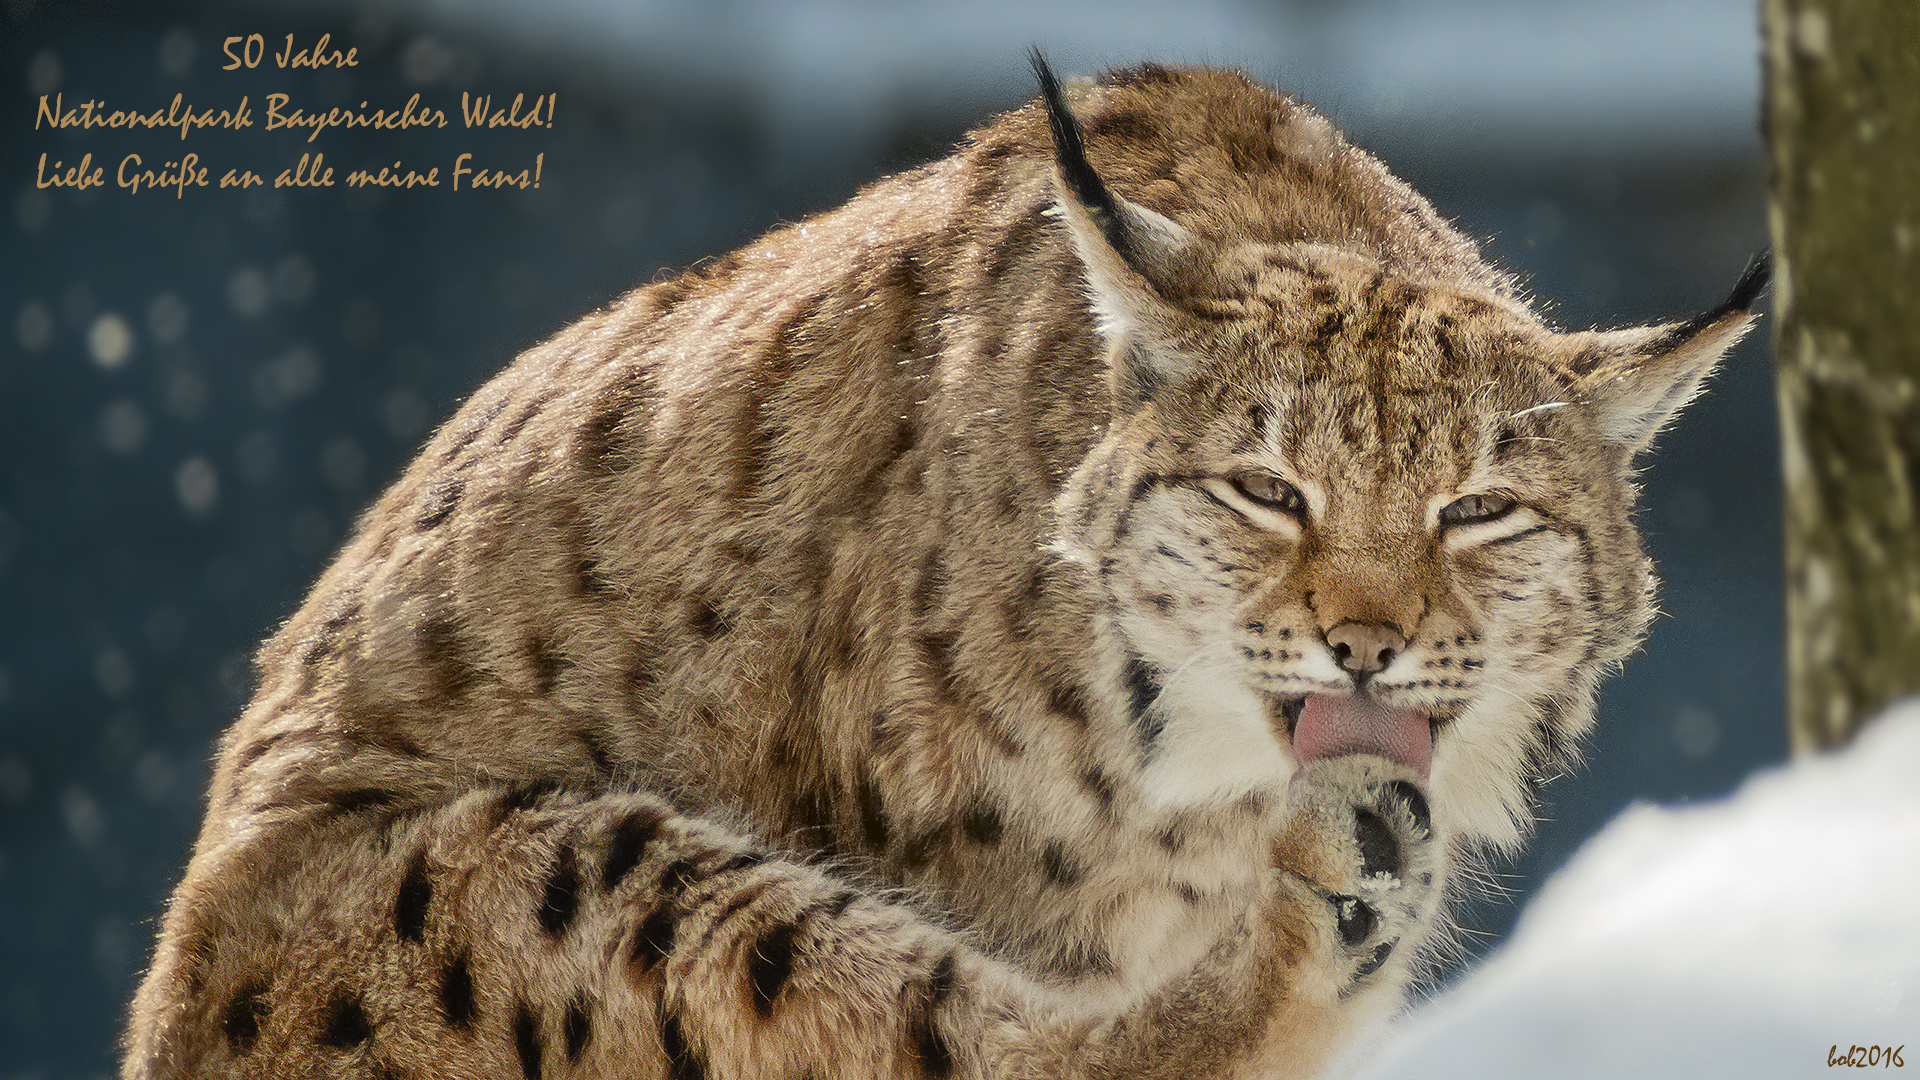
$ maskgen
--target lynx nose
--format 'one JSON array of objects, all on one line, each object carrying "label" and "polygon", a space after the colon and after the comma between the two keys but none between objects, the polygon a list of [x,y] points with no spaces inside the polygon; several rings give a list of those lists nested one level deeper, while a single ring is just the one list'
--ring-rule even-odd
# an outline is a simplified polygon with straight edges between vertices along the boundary
[{"label": "lynx nose", "polygon": [[1364,680],[1388,666],[1408,646],[1405,637],[1392,625],[1348,621],[1338,624],[1324,635],[1340,666],[1353,673],[1358,680]]}]

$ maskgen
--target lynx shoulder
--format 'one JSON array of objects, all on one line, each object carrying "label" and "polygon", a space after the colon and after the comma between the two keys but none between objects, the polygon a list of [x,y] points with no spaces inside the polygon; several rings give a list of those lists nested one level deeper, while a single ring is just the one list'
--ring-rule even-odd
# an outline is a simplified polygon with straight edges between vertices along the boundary
[{"label": "lynx shoulder", "polygon": [[1630,516],[1633,461],[1749,325],[1757,272],[1720,308],[1685,322],[1605,332],[1554,330],[1421,198],[1312,110],[1234,73],[1141,66],[1063,91],[1041,63],[1042,100],[994,120],[947,160],[874,184],[848,204],[592,314],[514,362],[441,429],[258,658],[259,692],[223,741],[203,831],[132,1009],[126,1077],[332,1075],[1058,1077],[1304,1075],[1390,1010],[1439,935],[1461,857],[1520,842],[1541,764],[1571,755],[1590,726],[1596,684],[1642,638],[1653,580]]}]

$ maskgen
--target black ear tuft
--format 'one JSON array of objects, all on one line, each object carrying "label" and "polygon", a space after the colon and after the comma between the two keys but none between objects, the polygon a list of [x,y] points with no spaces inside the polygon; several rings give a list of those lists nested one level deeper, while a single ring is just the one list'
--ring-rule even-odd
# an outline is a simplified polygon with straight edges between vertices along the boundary
[{"label": "black ear tuft", "polygon": [[1085,144],[1077,122],[1065,105],[1058,80],[1038,47],[1031,47],[1029,54],[1047,110],[1056,150],[1056,162],[1071,194],[1088,213],[1109,243],[1123,259],[1132,262],[1126,231],[1115,199],[1086,157]]},{"label": "black ear tuft", "polygon": [[1651,351],[1660,351],[1674,347],[1693,338],[1706,329],[1732,316],[1752,311],[1759,296],[1772,282],[1772,254],[1769,248],[1760,251],[1752,257],[1730,293],[1719,305],[1679,325],[1661,337],[1652,347]]},{"label": "black ear tuft", "polygon": [[1752,257],[1732,291],[1719,308],[1722,315],[1740,311],[1751,311],[1760,293],[1768,287],[1772,279],[1772,248],[1765,248]]}]

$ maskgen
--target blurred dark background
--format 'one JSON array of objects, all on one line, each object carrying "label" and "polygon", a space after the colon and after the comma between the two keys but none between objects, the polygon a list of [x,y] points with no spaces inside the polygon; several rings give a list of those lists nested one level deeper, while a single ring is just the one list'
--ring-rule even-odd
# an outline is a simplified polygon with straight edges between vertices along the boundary
[{"label": "blurred dark background", "polygon": [[[1573,328],[1688,315],[1716,302],[1766,235],[1756,12],[1747,0],[1370,0],[981,2],[948,8],[864,0],[628,4],[617,0],[431,0],[379,7],[343,2],[89,4],[0,0],[0,601],[0,1078],[103,1076],[159,911],[194,839],[213,741],[249,694],[248,653],[294,606],[348,527],[454,404],[520,350],[633,285],[848,198],[865,180],[942,155],[969,127],[1033,94],[1023,51],[1035,42],[1066,72],[1144,60],[1237,64],[1318,104],[1524,277],[1553,317]],[[1784,755],[1776,435],[1764,332],[1664,440],[1647,473],[1641,521],[1666,577],[1663,620],[1642,655],[1605,690],[1602,726],[1583,772],[1549,786],[1539,835],[1523,859],[1500,868],[1512,896],[1475,903],[1464,916],[1483,945],[1507,932],[1519,902],[1587,836],[1629,801],[1706,799]],[[271,179],[310,152],[337,169],[440,166],[442,188],[122,191],[114,171],[133,152],[151,169],[190,151],[214,170],[249,168]],[[250,99],[257,126],[237,131],[36,130],[40,95],[151,112],[178,94],[199,110]],[[400,108],[412,94],[448,115],[446,129],[262,131],[269,92],[303,108]],[[347,71],[220,70],[226,36],[357,48]],[[466,131],[460,93],[559,97],[551,129]],[[539,188],[451,192],[444,182],[460,152],[489,168],[528,169],[542,153]],[[36,186],[40,156],[72,166],[90,152],[108,186],[85,191]]]}]

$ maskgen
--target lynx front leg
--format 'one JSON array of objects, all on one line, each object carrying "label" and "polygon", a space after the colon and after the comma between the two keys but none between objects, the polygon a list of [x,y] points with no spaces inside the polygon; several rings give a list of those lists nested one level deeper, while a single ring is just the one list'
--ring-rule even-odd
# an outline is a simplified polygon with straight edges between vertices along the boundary
[{"label": "lynx front leg", "polygon": [[1309,1075],[1361,1025],[1382,1019],[1399,1003],[1398,994],[1421,941],[1435,924],[1441,891],[1439,847],[1434,836],[1426,798],[1414,772],[1374,756],[1358,755],[1306,763],[1289,788],[1289,818],[1273,850],[1282,894],[1274,910],[1277,940],[1291,945],[1282,949],[1288,993],[1273,1017],[1262,1059],[1275,1075]]}]

